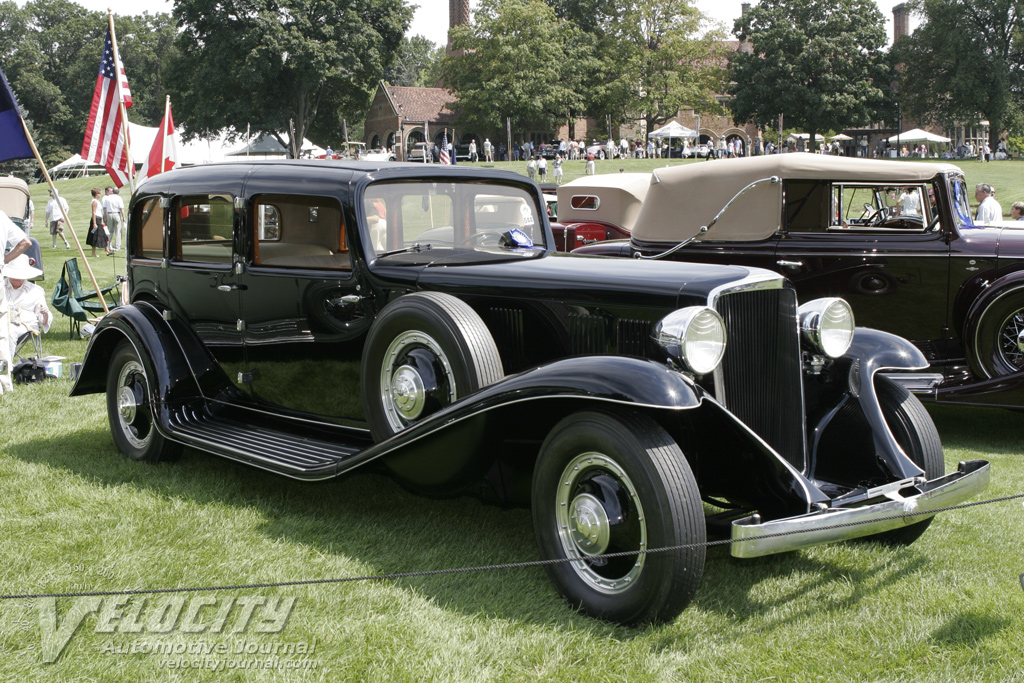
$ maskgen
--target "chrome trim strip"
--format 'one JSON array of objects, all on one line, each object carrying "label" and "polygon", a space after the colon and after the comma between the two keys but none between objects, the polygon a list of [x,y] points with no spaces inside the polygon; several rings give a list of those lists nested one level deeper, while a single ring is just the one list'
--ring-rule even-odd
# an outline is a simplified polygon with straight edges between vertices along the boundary
[{"label": "chrome trim strip", "polygon": [[890,379],[913,393],[932,393],[938,385],[944,381],[945,377],[942,373],[923,373],[901,372],[890,372],[880,371],[879,374]]},{"label": "chrome trim strip", "polygon": [[770,271],[751,273],[740,280],[721,285],[711,290],[707,299],[707,305],[714,308],[718,300],[722,295],[744,291],[771,289],[783,289],[786,284],[786,278],[780,274]]},{"label": "chrome trim strip", "polygon": [[977,460],[959,464],[958,471],[923,484],[924,491],[914,496],[902,497],[890,492],[890,499],[871,505],[853,508],[836,508],[758,524],[757,516],[750,516],[733,522],[731,552],[734,557],[749,558],[790,551],[810,546],[872,535],[910,525],[924,520],[931,511],[955,505],[981,492],[988,486],[990,478],[990,464],[986,461]]}]

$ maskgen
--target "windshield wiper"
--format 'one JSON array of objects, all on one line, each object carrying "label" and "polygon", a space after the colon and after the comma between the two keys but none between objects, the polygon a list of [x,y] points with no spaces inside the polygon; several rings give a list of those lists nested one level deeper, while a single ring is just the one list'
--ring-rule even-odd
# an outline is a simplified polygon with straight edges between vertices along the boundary
[{"label": "windshield wiper", "polygon": [[429,250],[433,247],[429,244],[421,244],[417,243],[412,245],[399,249],[384,252],[377,255],[377,258],[384,258],[393,255],[411,252],[419,252]]}]

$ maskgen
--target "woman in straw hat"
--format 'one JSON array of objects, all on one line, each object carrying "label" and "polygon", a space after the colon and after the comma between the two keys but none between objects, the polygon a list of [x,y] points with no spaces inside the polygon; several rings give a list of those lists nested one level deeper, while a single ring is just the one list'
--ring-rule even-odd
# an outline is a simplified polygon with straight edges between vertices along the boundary
[{"label": "woman in straw hat", "polygon": [[18,339],[27,332],[38,334],[47,332],[50,328],[53,316],[47,305],[44,289],[30,280],[44,274],[41,270],[31,265],[29,257],[23,254],[17,257],[3,268],[3,272],[10,319],[9,343],[12,358],[16,349]]}]

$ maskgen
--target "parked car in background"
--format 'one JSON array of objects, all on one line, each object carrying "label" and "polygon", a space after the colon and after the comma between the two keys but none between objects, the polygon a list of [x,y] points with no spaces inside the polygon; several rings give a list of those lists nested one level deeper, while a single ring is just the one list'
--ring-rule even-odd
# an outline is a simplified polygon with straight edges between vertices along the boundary
[{"label": "parked car in background", "polygon": [[[381,462],[406,486],[434,495],[479,491],[484,481],[502,502],[530,504],[539,552],[557,589],[574,606],[594,616],[626,623],[670,620],[686,607],[702,579],[707,522],[732,535],[734,556],[753,557],[862,535],[904,545],[921,536],[937,507],[951,505],[985,488],[989,464],[975,460],[944,476],[943,451],[930,417],[903,387],[877,374],[883,369],[914,370],[926,364],[919,350],[893,335],[856,327],[848,304],[832,297],[798,305],[793,287],[777,273],[746,267],[576,257],[556,253],[538,186],[517,174],[486,169],[387,163],[270,161],[188,167],[160,174],[139,185],[129,206],[128,269],[131,302],[103,317],[90,341],[73,395],[104,392],[114,445],[133,460],[167,460],[187,446],[289,477],[310,481],[334,478],[368,463]],[[721,512],[706,519],[702,499]]]},{"label": "parked car in background", "polygon": [[706,158],[708,153],[712,148],[706,144],[701,144],[689,147],[682,155],[685,158]]},{"label": "parked car in background", "polygon": [[424,159],[428,162],[433,162],[433,156],[432,147],[423,142],[416,143],[410,148],[407,159],[409,161],[417,161],[422,163]]},{"label": "parked car in background", "polygon": [[593,154],[595,158],[600,160],[617,158],[619,153],[618,147],[613,141],[609,140],[610,141],[598,143],[596,141],[586,147],[586,154]]},{"label": "parked car in background", "polygon": [[383,149],[377,148],[362,154],[359,160],[376,162],[383,161],[395,161],[396,157],[394,153]]},{"label": "parked car in background", "polygon": [[552,227],[556,250],[561,251],[570,251],[578,247],[600,241],[628,238],[650,184],[650,173],[620,173],[584,176],[556,187],[555,191],[561,211]]},{"label": "parked car in background", "polygon": [[1024,232],[1010,228],[974,226],[968,199],[973,193],[959,168],[950,164],[885,161],[805,154],[790,154],[729,160],[720,164],[697,164],[656,170],[628,240],[582,247],[584,253],[756,266],[774,269],[794,282],[801,299],[840,296],[854,305],[859,322],[911,339],[933,366],[926,375],[904,378],[909,387],[939,402],[1024,407]]},{"label": "parked car in background", "polygon": [[[29,217],[30,208],[30,194],[27,183],[22,179],[12,176],[0,176],[0,208],[11,220],[15,225],[22,229],[26,228]],[[29,258],[30,265],[44,271],[39,242],[31,233],[28,237],[32,244],[26,252]],[[42,217],[46,211],[41,210],[38,215]],[[45,224],[45,219],[41,218],[41,222]],[[0,287],[4,284],[0,278]],[[40,280],[45,278],[40,275]]]}]

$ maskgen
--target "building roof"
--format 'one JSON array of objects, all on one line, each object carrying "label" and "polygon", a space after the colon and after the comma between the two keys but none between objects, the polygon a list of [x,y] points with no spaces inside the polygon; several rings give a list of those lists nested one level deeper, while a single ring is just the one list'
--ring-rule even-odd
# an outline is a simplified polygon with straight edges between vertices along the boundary
[{"label": "building roof", "polygon": [[456,115],[448,106],[456,104],[456,98],[451,92],[443,88],[431,88],[385,85],[381,85],[390,100],[395,112],[411,123],[426,121],[432,123],[450,124],[455,121]]}]

